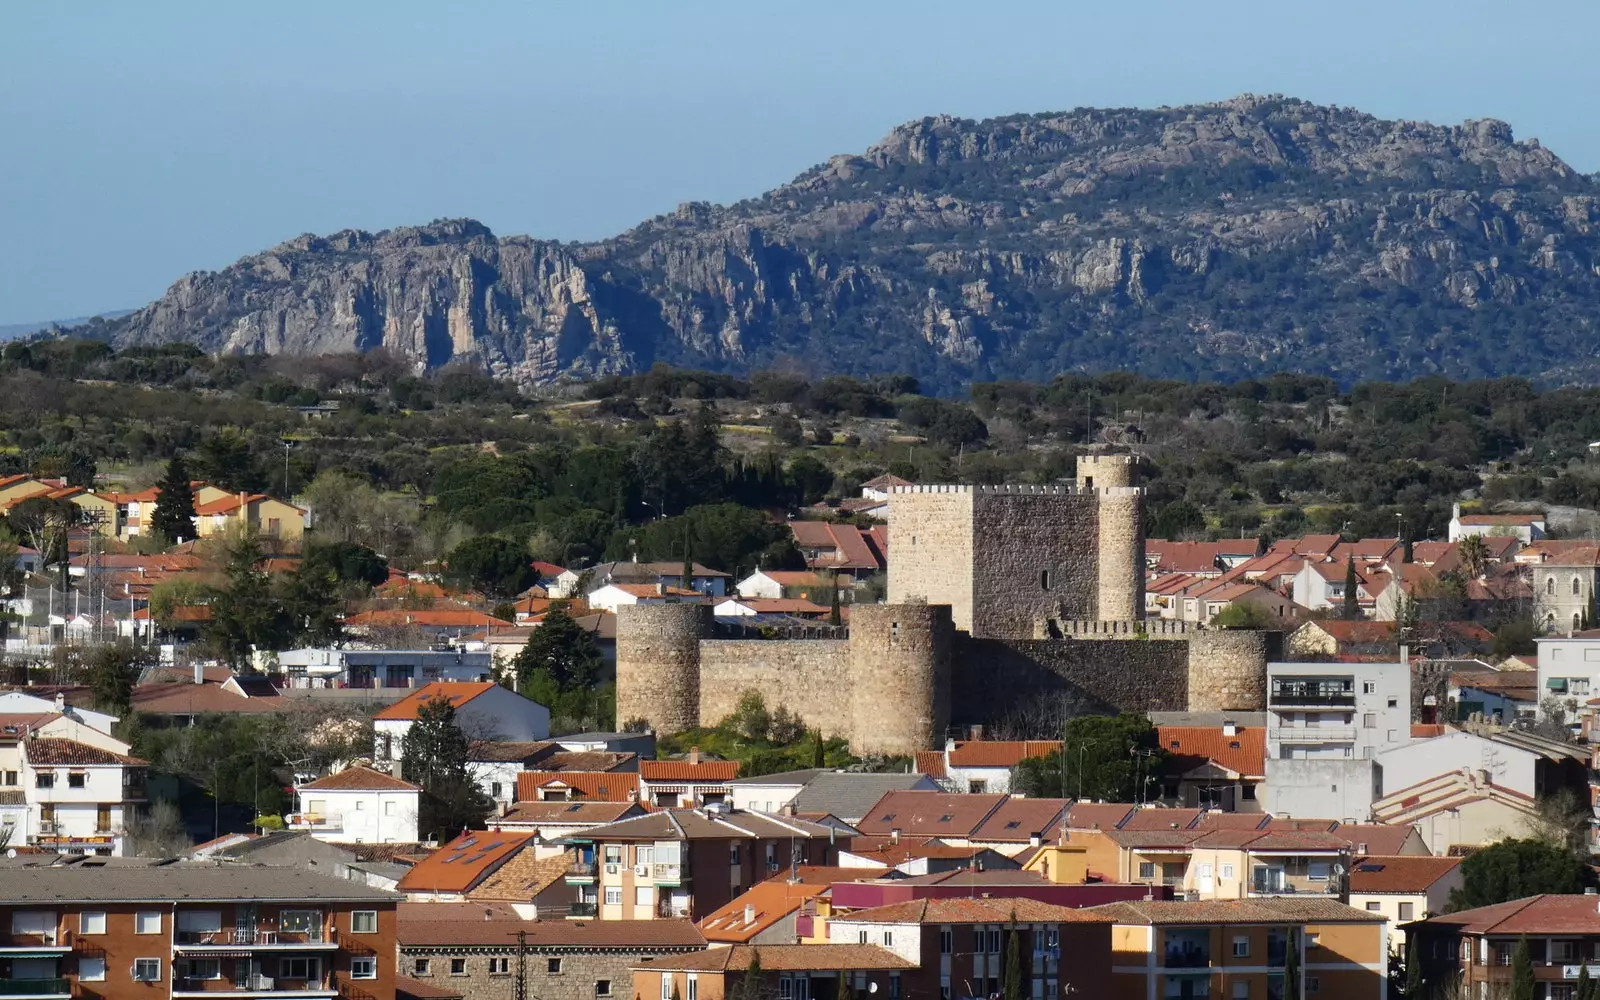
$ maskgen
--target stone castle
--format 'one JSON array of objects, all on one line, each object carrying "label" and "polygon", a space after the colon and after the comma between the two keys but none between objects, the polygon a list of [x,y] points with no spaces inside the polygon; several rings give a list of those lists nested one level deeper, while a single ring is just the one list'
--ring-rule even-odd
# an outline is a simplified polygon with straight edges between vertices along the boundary
[{"label": "stone castle", "polygon": [[714,724],[733,712],[744,691],[758,690],[771,708],[784,704],[811,725],[848,740],[856,753],[906,754],[940,744],[951,724],[991,722],[1039,699],[1068,699],[1080,711],[1262,710],[1265,703],[1266,662],[1280,653],[1281,634],[1255,631],[1197,630],[1176,622],[1144,621],[1144,495],[1135,456],[1081,456],[1074,484],[1042,486],[917,485],[897,488],[891,495],[888,602],[852,605],[848,628],[806,628],[799,636],[772,638],[754,630],[716,625],[704,604],[641,605],[619,609],[617,632],[617,719],[646,719],[661,733]]}]

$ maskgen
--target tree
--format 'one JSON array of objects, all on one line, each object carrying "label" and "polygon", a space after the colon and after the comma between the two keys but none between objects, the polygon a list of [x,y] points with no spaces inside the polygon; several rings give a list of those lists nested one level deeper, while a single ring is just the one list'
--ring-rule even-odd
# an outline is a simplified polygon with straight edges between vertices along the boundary
[{"label": "tree", "polygon": [[821,728],[812,730],[812,759],[811,766],[818,769],[825,767],[825,744]]},{"label": "tree", "polygon": [[501,536],[486,535],[466,540],[452,550],[447,558],[447,576],[455,585],[472,587],[493,598],[513,597],[531,585],[536,578],[524,545]]},{"label": "tree", "polygon": [[302,565],[313,564],[330,574],[335,582],[375,587],[384,583],[389,577],[389,567],[387,559],[365,545],[347,541],[319,542],[308,543],[302,557]]},{"label": "tree", "polygon": [[1020,947],[1020,936],[1017,929],[1015,914],[1013,913],[1009,932],[1004,972],[1003,991],[1003,1000],[1023,1000],[1022,965]]},{"label": "tree", "polygon": [[743,692],[733,714],[722,721],[721,728],[735,732],[748,741],[766,740],[771,727],[772,717],[760,692],[753,689]]},{"label": "tree", "polygon": [[422,705],[402,741],[402,766],[404,777],[421,787],[419,806],[419,834],[443,841],[463,828],[480,828],[493,806],[479,788],[468,766],[469,740],[457,723],[455,709],[448,698],[441,695]]},{"label": "tree", "polygon": [[1534,1000],[1536,984],[1528,941],[1525,936],[1520,938],[1513,951],[1511,979],[1510,1000]]},{"label": "tree", "polygon": [[1347,564],[1345,577],[1342,610],[1342,617],[1347,620],[1355,620],[1361,617],[1358,596],[1358,590],[1359,580],[1352,557],[1347,557]]},{"label": "tree", "polygon": [[96,647],[88,654],[86,668],[92,698],[98,709],[126,717],[132,713],[131,697],[137,674],[137,652],[130,643],[120,642]]},{"label": "tree", "polygon": [[526,644],[512,662],[519,689],[523,688],[534,671],[545,670],[560,686],[588,688],[596,684],[602,658],[594,636],[571,617],[563,603],[551,604],[540,624],[532,631]]},{"label": "tree", "polygon": [[1298,928],[1291,927],[1288,931],[1283,974],[1283,1000],[1300,1000],[1303,995],[1301,984],[1300,937]]},{"label": "tree", "polygon": [[1481,535],[1468,535],[1457,541],[1457,550],[1458,564],[1463,575],[1469,579],[1478,579],[1484,575],[1488,566],[1490,555],[1487,544]]},{"label": "tree", "polygon": [[1278,625],[1278,620],[1265,608],[1257,604],[1236,600],[1211,619],[1210,625],[1215,628],[1234,629],[1270,629]]},{"label": "tree", "polygon": [[213,593],[211,601],[211,618],[206,630],[218,656],[236,668],[248,663],[253,650],[280,650],[289,635],[289,625],[282,603],[273,596],[268,575],[261,567],[263,557],[259,538],[247,529],[230,536],[224,544],[226,585]]},{"label": "tree", "polygon": [[1462,865],[1463,886],[1451,893],[1450,909],[1461,910],[1499,903],[1538,894],[1579,894],[1594,881],[1586,865],[1567,850],[1532,839],[1507,839],[1481,849],[1467,856]]},{"label": "tree", "polygon": [[1588,840],[1592,810],[1570,787],[1540,796],[1534,813],[1527,821],[1531,838],[1570,853],[1581,860],[1588,857]]},{"label": "tree", "polygon": [[1410,933],[1407,937],[1407,945],[1405,953],[1405,974],[1403,994],[1409,1000],[1422,997],[1423,986],[1422,967],[1418,950],[1417,936]]},{"label": "tree", "polygon": [[169,461],[158,487],[159,492],[150,521],[151,531],[172,543],[178,543],[198,537],[195,508],[190,475],[181,454],[175,454]]},{"label": "tree", "polygon": [[762,1000],[763,991],[762,986],[763,973],[758,948],[752,948],[751,958],[745,970],[738,1000]]},{"label": "tree", "polygon": [[1204,513],[1194,504],[1186,500],[1177,500],[1163,506],[1158,513],[1152,525],[1151,537],[1178,540],[1203,533],[1206,528]]},{"label": "tree", "polygon": [[841,596],[837,578],[832,580],[831,593],[831,598],[829,618],[829,624],[835,626],[842,626],[842,619]]},{"label": "tree", "polygon": [[128,843],[126,849],[131,856],[145,858],[174,858],[183,856],[193,845],[187,834],[178,808],[170,800],[158,799],[146,810],[133,812],[126,818],[124,824]]},{"label": "tree", "polygon": [[7,524],[11,531],[39,553],[42,565],[48,567],[64,563],[68,560],[67,539],[69,529],[79,522],[81,509],[68,499],[53,499],[37,496],[22,501],[14,506],[6,515]]},{"label": "tree", "polygon": [[1157,731],[1145,717],[1126,713],[1114,717],[1097,715],[1081,716],[1070,720],[1064,728],[1064,747],[1045,756],[1022,760],[1013,771],[1012,788],[1033,797],[1072,797],[1119,802],[1144,801],[1150,781],[1160,774],[1167,753],[1160,746]]},{"label": "tree", "polygon": [[304,646],[323,648],[336,646],[346,638],[341,616],[343,604],[339,597],[337,568],[325,560],[313,557],[314,549],[302,558],[294,573],[289,575],[283,585],[282,605],[287,619],[286,627],[296,642]]},{"label": "tree", "polygon": [[1594,985],[1588,973],[1588,962],[1586,961],[1580,967],[1580,971],[1574,993],[1575,1000],[1593,1000]]}]

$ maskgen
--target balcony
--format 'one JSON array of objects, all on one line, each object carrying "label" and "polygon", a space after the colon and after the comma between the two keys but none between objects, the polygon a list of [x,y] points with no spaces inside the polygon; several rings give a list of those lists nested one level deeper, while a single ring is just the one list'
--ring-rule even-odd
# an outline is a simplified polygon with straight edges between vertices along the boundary
[{"label": "balcony", "polygon": [[567,917],[575,919],[594,918],[598,916],[598,902],[593,900],[572,902],[568,906]]},{"label": "balcony", "polygon": [[1354,708],[1356,696],[1352,693],[1326,693],[1313,690],[1293,689],[1282,689],[1272,693],[1269,698],[1269,708],[1291,707],[1328,708]]},{"label": "balcony", "polygon": [[1353,726],[1320,726],[1288,728],[1279,727],[1272,730],[1272,738],[1282,744],[1354,743],[1357,737],[1357,729]]},{"label": "balcony", "polygon": [[683,873],[681,864],[671,864],[657,863],[652,866],[652,881],[657,885],[677,886],[683,883]]},{"label": "balcony", "polygon": [[33,1000],[54,1000],[54,998],[70,998],[71,988],[68,980],[61,978],[43,978],[41,979],[0,979],[0,997],[17,998],[29,998]]},{"label": "balcony", "polygon": [[686,918],[690,916],[690,907],[685,903],[674,903],[668,899],[662,899],[657,906],[658,914],[661,918]]},{"label": "balcony", "polygon": [[307,981],[278,979],[260,975],[253,975],[232,980],[179,977],[174,979],[172,996],[200,1000],[212,1000],[216,998],[248,998],[259,997],[282,998],[286,1000],[330,1000],[340,995],[337,988],[320,980]]},{"label": "balcony", "polygon": [[596,864],[592,861],[584,861],[580,860],[570,863],[565,874],[566,884],[591,884],[595,881],[596,873]]},{"label": "balcony", "polygon": [[333,933],[325,933],[321,927],[305,931],[284,931],[276,929],[236,928],[225,928],[215,931],[192,931],[178,930],[175,934],[174,951],[202,955],[214,951],[237,950],[241,948],[272,950],[336,950],[338,946]]},{"label": "balcony", "polygon": [[1210,957],[1208,949],[1195,949],[1168,949],[1163,956],[1162,965],[1167,968],[1210,968]]},{"label": "balcony", "polygon": [[67,954],[71,949],[63,935],[52,931],[45,933],[28,933],[0,934],[0,956],[15,957],[25,957],[32,955],[43,957],[51,957]]}]

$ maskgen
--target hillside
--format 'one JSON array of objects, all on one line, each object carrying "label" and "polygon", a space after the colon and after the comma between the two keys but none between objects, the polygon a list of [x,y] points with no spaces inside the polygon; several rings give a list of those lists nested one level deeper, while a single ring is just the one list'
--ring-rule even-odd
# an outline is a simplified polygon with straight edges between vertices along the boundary
[{"label": "hillside", "polygon": [[327,353],[385,347],[436,368],[460,360],[524,383],[641,370],[655,361],[737,373],[778,365],[816,374],[910,372],[930,388],[951,392],[970,379],[1046,379],[1059,372],[1125,368],[1156,376],[1232,378],[1289,370],[1331,375],[1343,382],[1442,373],[1457,377],[1521,374],[1561,383],[1597,381],[1593,304],[1600,296],[1597,184],[1493,119],[1451,127],[1392,121],[1293,100],[1247,96],[1218,104],[1151,110],[1085,110],[974,121],[940,117],[905,124],[860,155],[836,156],[764,196],[724,207],[690,203],[608,241],[578,245],[502,236],[471,220],[293,240],[218,272],[187,275],[157,301],[94,332],[122,346],[189,341],[210,352]]}]

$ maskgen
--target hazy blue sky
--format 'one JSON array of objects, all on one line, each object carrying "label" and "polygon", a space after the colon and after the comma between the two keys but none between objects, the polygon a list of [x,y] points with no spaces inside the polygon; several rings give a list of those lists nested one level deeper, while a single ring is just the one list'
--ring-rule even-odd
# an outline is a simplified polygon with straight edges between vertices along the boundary
[{"label": "hazy blue sky", "polygon": [[0,3],[0,324],[141,306],[187,270],[213,269],[303,232],[382,227],[470,215],[499,232],[579,239],[606,236],[688,199],[727,201],[759,193],[835,153],[863,149],[900,121],[943,112],[972,117],[1088,106],[1150,106],[1222,99],[1244,91],[1281,93],[1397,117],[1453,123],[1472,117],[1501,117],[1585,171],[1600,170],[1593,46],[1600,20],[1596,0],[1514,4],[1460,0],[1081,3],[1068,0],[724,2],[271,2],[10,2]]}]

